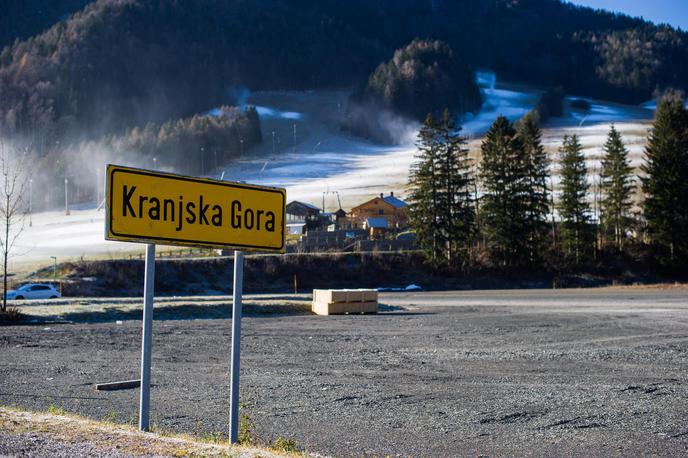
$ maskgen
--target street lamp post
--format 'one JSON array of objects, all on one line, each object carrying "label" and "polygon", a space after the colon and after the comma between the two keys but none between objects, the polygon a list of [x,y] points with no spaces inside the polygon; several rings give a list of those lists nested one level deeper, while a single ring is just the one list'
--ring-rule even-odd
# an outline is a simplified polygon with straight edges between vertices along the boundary
[{"label": "street lamp post", "polygon": [[155,157],[152,158],[153,162],[153,169],[156,170],[157,170],[157,158]]},{"label": "street lamp post", "polygon": [[66,176],[64,180],[65,188],[65,213],[66,215],[70,215],[69,205],[68,198],[68,187],[69,181],[67,177]]},{"label": "street lamp post", "polygon": [[33,178],[29,179],[29,210],[28,208],[29,214],[29,227],[32,227],[32,188]]},{"label": "street lamp post", "polygon": [[272,131],[272,148],[273,156],[275,153],[275,131]]},{"label": "street lamp post", "polygon": [[56,282],[56,256],[50,256],[51,260],[52,258],[54,262],[53,267],[53,278],[55,284]]}]

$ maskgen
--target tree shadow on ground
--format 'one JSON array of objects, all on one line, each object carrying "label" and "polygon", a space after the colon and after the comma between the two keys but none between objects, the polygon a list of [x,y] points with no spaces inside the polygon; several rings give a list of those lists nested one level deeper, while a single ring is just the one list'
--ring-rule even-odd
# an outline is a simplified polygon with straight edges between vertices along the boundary
[{"label": "tree shadow on ground", "polygon": [[[109,323],[119,321],[142,320],[142,307],[124,310],[116,306],[98,308],[93,310],[82,310],[54,315],[38,316],[25,313],[22,320],[12,324],[21,325],[40,325],[50,323]],[[183,304],[174,304],[158,303],[154,305],[153,319],[159,321],[178,320],[213,319],[231,319],[231,301],[209,304],[205,303]],[[291,297],[288,304],[261,304],[248,301],[243,304],[242,315],[249,317],[304,316],[312,315],[310,299],[299,297]],[[403,307],[380,303],[379,308],[380,315],[420,315],[428,313],[410,311]],[[270,298],[260,298],[265,301]]]},{"label": "tree shadow on ground", "polygon": [[[57,316],[34,316],[27,314],[22,322],[15,324],[44,324],[48,322],[55,323],[104,323],[118,321],[142,320],[142,308],[126,310],[116,307],[105,307],[97,310],[68,312]],[[221,303],[219,304],[212,304],[154,305],[153,319],[158,321],[175,320],[214,319],[231,319],[231,303]],[[255,317],[302,315],[310,315],[310,301],[304,301],[303,304],[263,305],[247,303],[242,306],[242,314],[246,316]]]}]

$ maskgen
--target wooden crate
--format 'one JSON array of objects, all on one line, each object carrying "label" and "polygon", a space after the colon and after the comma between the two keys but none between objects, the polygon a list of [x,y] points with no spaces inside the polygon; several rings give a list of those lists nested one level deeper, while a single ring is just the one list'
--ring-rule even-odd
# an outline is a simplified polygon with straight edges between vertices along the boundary
[{"label": "wooden crate", "polygon": [[331,289],[315,289],[313,292],[313,298],[314,302],[336,303],[369,302],[377,302],[378,298],[378,294],[377,290],[371,289],[341,289],[337,290]]},{"label": "wooden crate", "polygon": [[319,315],[345,314],[378,313],[377,290],[372,290],[358,289],[356,290],[313,290],[313,296],[312,311]]}]

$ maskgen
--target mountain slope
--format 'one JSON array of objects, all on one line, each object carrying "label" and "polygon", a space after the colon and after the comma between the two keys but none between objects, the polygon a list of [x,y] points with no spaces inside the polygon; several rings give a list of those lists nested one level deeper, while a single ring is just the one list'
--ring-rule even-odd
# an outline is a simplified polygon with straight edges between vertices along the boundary
[{"label": "mountain slope", "polygon": [[503,78],[546,86],[561,85],[570,93],[637,103],[668,86],[682,87],[688,79],[688,39],[685,33],[626,17],[574,6],[554,0],[350,0],[346,2],[334,0],[100,0],[38,36],[5,48],[0,55],[0,129],[7,133],[39,133],[46,136],[93,136],[149,122],[191,115],[228,100],[227,87],[244,86],[254,89],[349,87],[360,84],[379,63],[390,58],[394,50],[417,37],[443,39],[473,67],[493,68]]}]

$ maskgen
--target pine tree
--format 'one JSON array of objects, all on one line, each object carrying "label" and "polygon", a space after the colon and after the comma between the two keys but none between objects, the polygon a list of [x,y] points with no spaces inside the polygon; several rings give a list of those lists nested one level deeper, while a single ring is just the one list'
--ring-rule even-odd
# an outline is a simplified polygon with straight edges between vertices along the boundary
[{"label": "pine tree", "polygon": [[461,127],[457,127],[450,112],[446,109],[438,125],[438,132],[440,136],[438,170],[439,185],[438,201],[440,212],[438,216],[443,241],[446,248],[446,261],[451,264],[467,259],[470,252],[475,214],[471,193],[473,185],[467,147],[467,138],[461,135]]},{"label": "pine tree", "polygon": [[671,261],[683,259],[688,255],[688,112],[681,97],[670,94],[660,101],[657,109],[653,128],[646,149],[646,162],[642,168],[646,175],[642,180],[643,190],[645,194],[644,211],[650,237],[654,245],[662,251],[667,252]]},{"label": "pine tree", "polygon": [[536,114],[532,112],[524,117],[519,124],[517,130],[522,143],[525,156],[525,175],[527,182],[527,193],[525,203],[525,230],[524,234],[527,245],[531,263],[537,263],[542,257],[547,241],[549,229],[547,219],[550,209],[547,182],[549,178],[548,166],[549,162],[541,142],[541,132]]},{"label": "pine tree", "polygon": [[409,224],[415,229],[417,243],[428,259],[434,264],[438,264],[442,256],[442,249],[438,233],[439,223],[438,182],[439,142],[436,123],[431,113],[426,118],[418,134],[417,143],[418,152],[411,167],[409,181],[410,192],[409,197]]},{"label": "pine tree", "polygon": [[578,263],[593,246],[593,234],[590,227],[590,207],[586,199],[589,186],[587,179],[587,171],[584,156],[577,135],[570,136],[564,135],[563,144],[560,150],[561,195],[559,205],[559,212],[561,220],[561,228],[562,244],[566,254],[573,257]]},{"label": "pine tree", "polygon": [[500,265],[520,265],[528,263],[530,255],[528,243],[523,235],[526,227],[526,212],[529,188],[527,177],[528,167],[523,145],[512,124],[505,117],[500,116],[495,121],[486,134],[481,146],[482,158],[480,166],[480,175],[484,194],[481,200],[481,221],[489,256]]},{"label": "pine tree", "polygon": [[620,250],[622,249],[625,235],[631,224],[630,211],[632,204],[632,195],[634,187],[633,170],[628,159],[628,152],[619,133],[612,124],[607,140],[603,148],[604,154],[602,161],[601,180],[601,191],[603,196],[601,203],[601,222],[605,237],[612,237],[614,245]]},{"label": "pine tree", "polygon": [[410,223],[415,230],[419,245],[433,264],[454,264],[466,259],[470,250],[474,210],[471,195],[473,181],[471,177],[466,138],[461,136],[450,113],[445,110],[442,120],[437,121],[429,114],[419,132],[417,145],[419,150],[416,162],[412,165],[409,184],[411,191],[410,198]]}]

